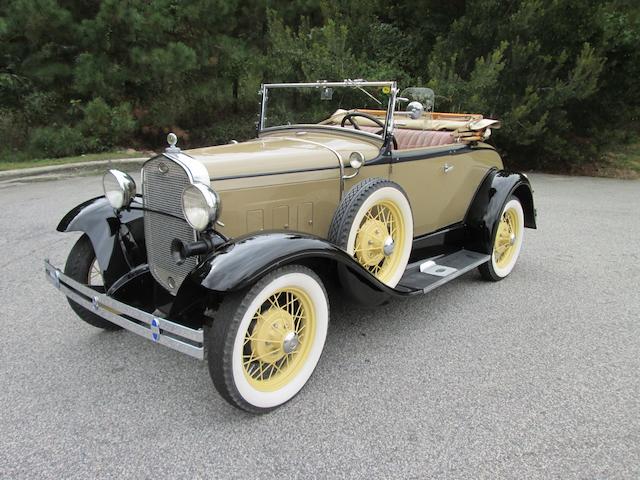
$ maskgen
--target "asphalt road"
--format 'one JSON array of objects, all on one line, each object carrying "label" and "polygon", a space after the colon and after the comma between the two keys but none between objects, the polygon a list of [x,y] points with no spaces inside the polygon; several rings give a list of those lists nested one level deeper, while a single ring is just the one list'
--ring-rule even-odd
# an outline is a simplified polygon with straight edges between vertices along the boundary
[{"label": "asphalt road", "polygon": [[68,209],[101,191],[99,177],[75,178],[34,183],[0,185],[0,274],[0,477],[5,478],[400,478],[640,478],[640,182],[541,175],[532,175],[541,229],[527,230],[522,254],[515,272],[502,283],[485,283],[475,271],[421,298],[395,302],[373,310],[342,304],[332,305],[332,323],[323,357],[309,383],[291,403],[266,416],[250,416],[228,406],[216,393],[204,364],[125,332],[103,333],[77,320],[65,300],[44,279],[42,259],[48,256],[61,267],[77,235],[56,233],[55,224]]}]

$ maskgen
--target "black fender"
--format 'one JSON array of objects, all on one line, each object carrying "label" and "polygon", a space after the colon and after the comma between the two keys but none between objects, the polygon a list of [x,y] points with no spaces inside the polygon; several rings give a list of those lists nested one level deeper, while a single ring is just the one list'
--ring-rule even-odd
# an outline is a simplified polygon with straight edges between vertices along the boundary
[{"label": "black fender", "polygon": [[265,275],[282,266],[293,263],[320,265],[334,264],[346,266],[359,280],[367,285],[373,292],[392,295],[402,295],[406,293],[390,288],[379,281],[345,252],[327,240],[312,235],[294,232],[275,231],[249,235],[227,243],[221,246],[196,267],[183,283],[176,297],[181,297],[185,290],[202,287],[207,290],[222,293],[240,291],[252,285]]},{"label": "black fender", "polygon": [[111,206],[106,198],[102,196],[91,199],[82,203],[71,210],[65,215],[57,226],[57,230],[61,232],[79,231],[86,233],[91,242],[106,285],[110,285],[137,265],[145,262],[143,220],[141,197],[134,198],[129,208],[118,211]]},{"label": "black fender", "polygon": [[467,248],[473,250],[484,253],[491,254],[493,247],[493,237],[500,219],[500,215],[507,200],[512,194],[521,201],[525,217],[524,222],[526,228],[537,228],[536,219],[536,213],[533,201],[533,192],[528,178],[522,173],[494,169],[489,172],[479,187],[466,215],[464,223],[465,227],[465,243]]}]

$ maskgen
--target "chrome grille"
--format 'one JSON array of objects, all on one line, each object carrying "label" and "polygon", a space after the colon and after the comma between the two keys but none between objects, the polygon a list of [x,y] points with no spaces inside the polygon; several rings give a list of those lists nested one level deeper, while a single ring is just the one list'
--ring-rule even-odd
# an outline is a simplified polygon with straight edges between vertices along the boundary
[{"label": "chrome grille", "polygon": [[164,156],[159,156],[146,162],[142,171],[145,238],[148,261],[152,273],[158,282],[170,292],[175,294],[187,275],[197,264],[196,257],[187,258],[182,265],[177,265],[172,257],[170,248],[173,240],[177,238],[185,242],[192,242],[197,238],[195,232],[185,219],[182,212],[181,199],[183,190],[190,184],[190,179],[186,170],[178,163]]}]

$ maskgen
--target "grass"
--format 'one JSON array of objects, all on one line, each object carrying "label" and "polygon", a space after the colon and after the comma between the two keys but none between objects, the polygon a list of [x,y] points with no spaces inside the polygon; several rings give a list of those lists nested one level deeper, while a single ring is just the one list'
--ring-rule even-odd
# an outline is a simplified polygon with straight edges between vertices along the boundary
[{"label": "grass", "polygon": [[575,164],[562,169],[551,171],[548,173],[555,173],[571,175],[628,179],[640,179],[640,138],[636,137],[637,138],[629,143],[621,143],[613,145],[604,151],[596,161]]},{"label": "grass", "polygon": [[621,178],[640,178],[640,140],[626,145],[623,145],[607,153],[603,156],[602,169],[612,174],[607,176],[613,176]]},{"label": "grass", "polygon": [[77,156],[57,158],[48,158],[19,161],[0,161],[0,171],[47,166],[69,164],[83,162],[132,158],[138,158],[148,156],[146,152],[127,150],[125,151],[117,151],[98,153],[86,154]]}]

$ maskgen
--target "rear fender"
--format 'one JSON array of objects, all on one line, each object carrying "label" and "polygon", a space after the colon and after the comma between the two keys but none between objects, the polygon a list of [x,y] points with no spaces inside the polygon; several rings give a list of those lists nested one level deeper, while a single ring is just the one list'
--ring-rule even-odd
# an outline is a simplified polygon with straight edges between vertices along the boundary
[{"label": "rear fender", "polygon": [[491,170],[480,185],[470,206],[464,221],[466,234],[466,248],[480,252],[490,254],[493,248],[493,236],[500,219],[501,212],[508,198],[513,195],[519,199],[522,205],[525,217],[524,222],[526,228],[536,228],[536,212],[534,206],[531,185],[525,174],[500,170]]},{"label": "rear fender", "polygon": [[109,203],[105,197],[96,197],[77,206],[68,212],[62,219],[57,227],[57,231],[64,232],[78,231],[86,233],[91,242],[106,285],[110,285],[135,266],[144,263],[146,255],[144,249],[143,215],[141,198],[136,196],[129,208],[117,212]]}]

